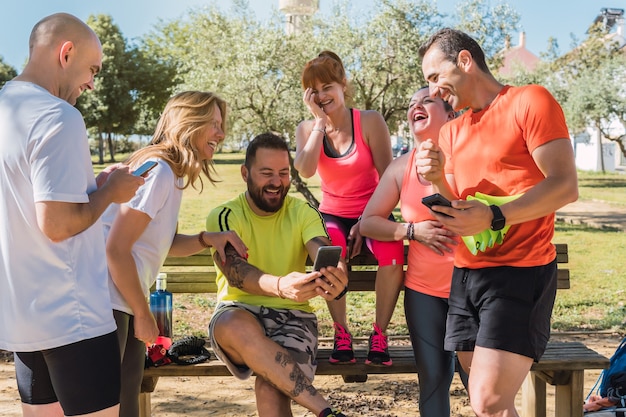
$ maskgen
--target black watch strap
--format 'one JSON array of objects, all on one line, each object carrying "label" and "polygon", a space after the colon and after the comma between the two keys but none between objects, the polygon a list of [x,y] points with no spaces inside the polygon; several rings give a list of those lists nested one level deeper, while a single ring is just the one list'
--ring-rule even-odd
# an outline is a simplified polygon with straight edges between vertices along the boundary
[{"label": "black watch strap", "polygon": [[505,226],[506,220],[501,210],[498,206],[494,205],[489,206],[493,214],[493,218],[491,222],[491,230],[496,231],[502,230]]}]

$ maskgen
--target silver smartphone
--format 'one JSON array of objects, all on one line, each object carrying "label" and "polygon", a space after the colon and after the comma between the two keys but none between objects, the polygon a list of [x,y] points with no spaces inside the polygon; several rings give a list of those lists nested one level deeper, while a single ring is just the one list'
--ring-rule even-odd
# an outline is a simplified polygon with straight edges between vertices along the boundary
[{"label": "silver smartphone", "polygon": [[132,174],[136,176],[143,176],[146,174],[155,167],[158,163],[157,161],[147,161],[144,163],[134,171],[133,172]]}]

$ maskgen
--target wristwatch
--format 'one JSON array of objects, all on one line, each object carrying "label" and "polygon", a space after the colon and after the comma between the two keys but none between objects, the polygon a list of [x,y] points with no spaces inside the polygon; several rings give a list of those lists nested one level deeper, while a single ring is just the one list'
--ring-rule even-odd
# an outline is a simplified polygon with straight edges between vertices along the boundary
[{"label": "wristwatch", "polygon": [[506,220],[502,212],[498,206],[494,205],[489,206],[493,214],[493,218],[491,222],[491,230],[496,231],[502,230],[505,226]]}]

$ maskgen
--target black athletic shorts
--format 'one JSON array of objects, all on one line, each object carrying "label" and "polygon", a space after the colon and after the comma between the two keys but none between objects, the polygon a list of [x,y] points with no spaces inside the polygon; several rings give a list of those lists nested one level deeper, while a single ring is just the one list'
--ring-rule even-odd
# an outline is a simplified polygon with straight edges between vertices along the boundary
[{"label": "black athletic shorts", "polygon": [[43,351],[15,353],[15,367],[19,393],[23,403],[35,405],[49,404],[59,401],[66,416],[81,415],[106,409],[119,403],[120,389],[120,356],[116,331],[102,336]]},{"label": "black athletic shorts", "polygon": [[449,303],[445,344],[445,350],[473,351],[475,346],[502,350],[526,356],[538,361],[545,351],[550,333],[550,320],[556,294],[557,274],[556,260],[546,265],[534,267],[513,267],[507,266],[476,269],[454,268]]}]

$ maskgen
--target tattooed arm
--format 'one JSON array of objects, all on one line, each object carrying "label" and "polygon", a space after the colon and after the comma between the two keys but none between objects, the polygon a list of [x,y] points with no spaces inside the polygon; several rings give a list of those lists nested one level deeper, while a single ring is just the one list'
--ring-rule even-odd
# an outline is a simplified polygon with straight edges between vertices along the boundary
[{"label": "tattooed arm", "polygon": [[[266,273],[255,266],[248,263],[246,259],[240,256],[231,244],[227,244],[225,248],[226,259],[224,261],[217,252],[213,253],[215,260],[231,286],[251,294],[287,298],[299,302],[303,302],[318,296],[328,299],[333,299],[347,286],[347,275],[343,269],[329,267],[322,270],[326,277],[322,279],[320,272],[315,271],[308,273],[292,272],[282,277],[277,276]],[[313,260],[319,246],[329,245],[330,241],[323,237],[316,237],[307,242],[306,247]]]},{"label": "tattooed arm", "polygon": [[215,263],[220,265],[221,269],[228,281],[230,286],[240,289],[252,294],[264,295],[268,295],[272,296],[276,295],[269,283],[274,283],[274,288],[277,277],[265,273],[255,266],[248,263],[246,259],[239,255],[233,246],[229,243],[223,248],[227,259],[222,259],[218,252],[214,252]]},{"label": "tattooed arm", "polygon": [[250,294],[287,298],[300,302],[304,302],[318,295],[316,292],[315,278],[320,274],[316,272],[308,273],[292,272],[287,275],[282,277],[266,273],[255,266],[247,262],[247,260],[239,255],[232,245],[228,244],[225,248],[226,259],[224,261],[216,251],[214,255],[215,262],[220,265],[220,269],[224,274],[228,281],[230,286],[237,288]]}]

